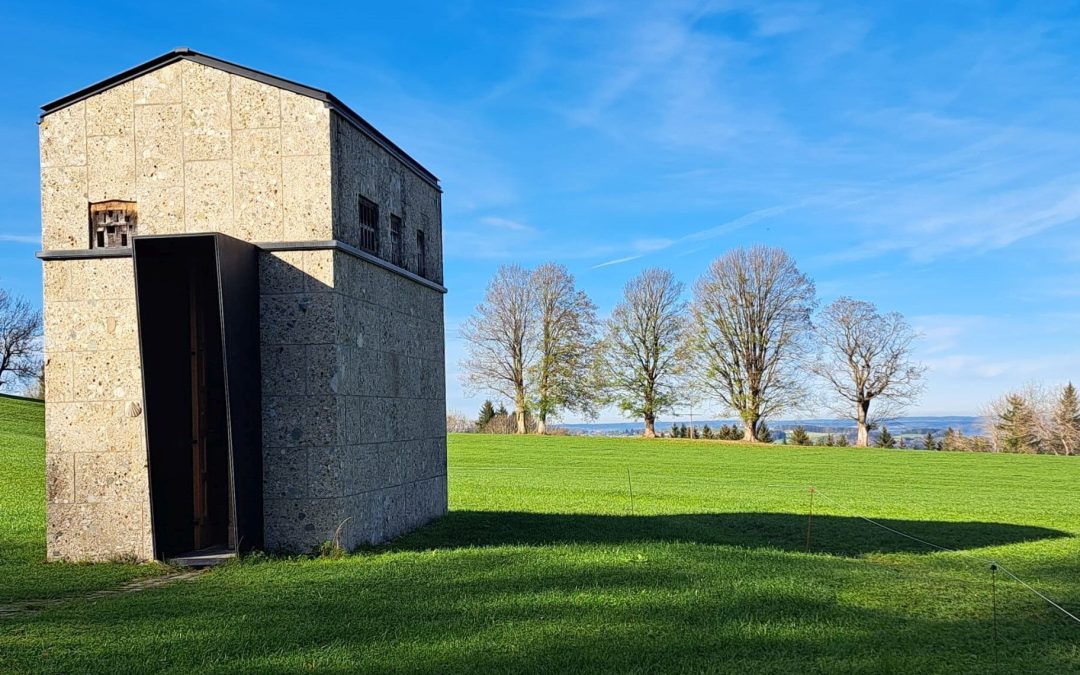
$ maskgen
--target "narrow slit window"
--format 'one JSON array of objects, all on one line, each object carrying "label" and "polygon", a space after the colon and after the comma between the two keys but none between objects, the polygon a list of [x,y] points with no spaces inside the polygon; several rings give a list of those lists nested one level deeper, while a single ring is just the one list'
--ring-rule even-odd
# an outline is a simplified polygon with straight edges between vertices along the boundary
[{"label": "narrow slit window", "polygon": [[395,215],[390,215],[390,233],[391,255],[391,262],[400,267],[404,267],[403,243],[402,234],[402,221],[400,217]]},{"label": "narrow slit window", "polygon": [[421,230],[417,230],[416,235],[416,271],[419,276],[427,276],[426,252],[425,239],[425,233]]},{"label": "narrow slit window", "polygon": [[91,249],[104,248],[126,248],[131,246],[131,237],[137,234],[137,204],[133,202],[113,200],[89,204],[89,236]]},{"label": "narrow slit window", "polygon": [[378,206],[374,202],[363,197],[359,197],[359,206],[360,246],[363,250],[377,254],[378,252]]}]

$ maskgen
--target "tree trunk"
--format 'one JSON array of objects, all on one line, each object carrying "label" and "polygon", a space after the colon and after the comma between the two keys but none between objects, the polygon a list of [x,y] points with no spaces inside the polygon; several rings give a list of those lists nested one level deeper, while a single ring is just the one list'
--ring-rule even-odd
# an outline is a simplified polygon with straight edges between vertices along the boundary
[{"label": "tree trunk", "polygon": [[524,386],[519,384],[516,393],[515,400],[516,434],[527,434],[525,412],[526,408]]},{"label": "tree trunk", "polygon": [[744,432],[743,441],[748,442],[755,443],[759,442],[756,432],[752,425],[748,425],[744,424]]},{"label": "tree trunk", "polygon": [[644,415],[644,422],[645,426],[644,433],[644,438],[655,438],[656,435],[655,430],[655,417],[652,415]]},{"label": "tree trunk", "polygon": [[541,435],[546,434],[546,414],[540,414],[537,419],[537,423],[536,432]]},{"label": "tree trunk", "polygon": [[868,414],[870,400],[860,401],[857,405],[857,434],[856,447],[868,447],[869,443]]},{"label": "tree trunk", "polygon": [[750,420],[743,418],[744,426],[744,432],[743,441],[754,443],[760,442],[757,435],[757,423],[760,419],[756,417]]}]

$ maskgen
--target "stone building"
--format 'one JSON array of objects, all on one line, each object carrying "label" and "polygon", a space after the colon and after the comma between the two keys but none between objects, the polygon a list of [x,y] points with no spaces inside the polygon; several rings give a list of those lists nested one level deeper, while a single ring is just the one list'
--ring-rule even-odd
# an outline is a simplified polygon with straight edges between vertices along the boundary
[{"label": "stone building", "polygon": [[43,106],[40,124],[45,331],[48,548],[49,559],[171,559],[196,551],[227,555],[247,548],[305,550],[331,539],[347,547],[387,540],[444,514],[447,509],[441,213],[441,191],[436,177],[331,94],[182,48]]}]

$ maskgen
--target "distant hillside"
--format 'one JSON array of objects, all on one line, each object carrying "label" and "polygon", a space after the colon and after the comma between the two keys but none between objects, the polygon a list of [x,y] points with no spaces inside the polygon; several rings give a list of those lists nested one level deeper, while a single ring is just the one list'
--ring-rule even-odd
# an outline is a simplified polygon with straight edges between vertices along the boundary
[{"label": "distant hillside", "polygon": [[[981,418],[974,416],[911,416],[893,419],[884,423],[894,435],[923,435],[929,432],[939,436],[950,427],[967,435],[980,433]],[[855,426],[850,420],[820,418],[799,420],[768,420],[768,426],[775,432],[789,431],[796,426],[802,426],[810,433],[850,434],[854,438]],[[572,433],[588,435],[632,435],[641,433],[643,429],[642,422],[627,422],[570,424],[558,425],[567,429]],[[724,425],[740,425],[737,419],[700,419],[694,418],[694,425],[699,428],[707,424],[714,429]],[[656,428],[658,432],[668,432],[673,424],[689,424],[688,417],[681,417],[676,420],[657,421]]]}]

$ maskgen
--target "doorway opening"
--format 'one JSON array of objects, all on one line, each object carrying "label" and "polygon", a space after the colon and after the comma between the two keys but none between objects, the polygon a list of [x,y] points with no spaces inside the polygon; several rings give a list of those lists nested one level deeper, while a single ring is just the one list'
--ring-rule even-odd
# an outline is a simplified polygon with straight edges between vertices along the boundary
[{"label": "doorway opening", "polygon": [[[258,438],[252,434],[250,400],[259,401],[257,379],[252,392],[251,377],[229,379],[229,352],[253,352],[258,363],[257,327],[254,344],[250,344],[251,330],[238,332],[249,339],[238,340],[228,323],[251,320],[250,312],[257,312],[257,297],[246,298],[255,307],[230,318],[223,305],[230,290],[237,287],[223,271],[218,234],[134,238],[136,284],[143,377],[154,555],[159,559],[197,559],[201,556],[216,557],[237,553],[243,534],[249,546],[261,544],[261,484],[257,496],[248,484],[254,475],[261,475]],[[239,531],[237,499],[259,500],[258,533]],[[243,395],[249,403],[234,407],[231,399]],[[245,483],[238,490],[238,475]],[[237,472],[238,460],[244,467]]]}]

